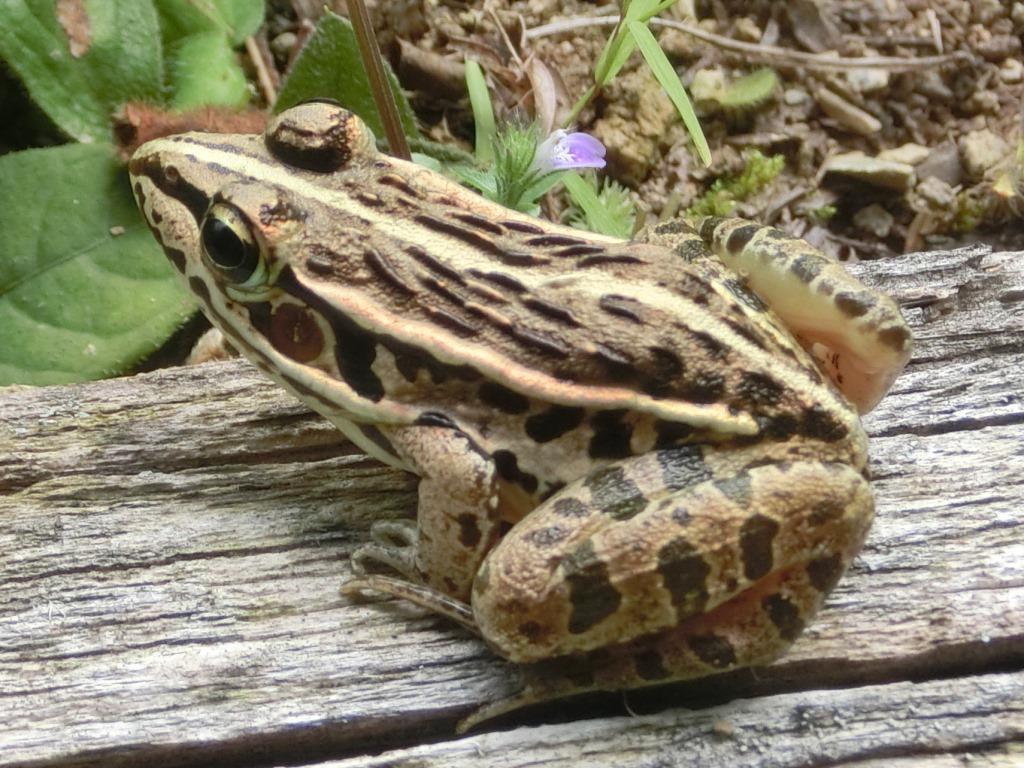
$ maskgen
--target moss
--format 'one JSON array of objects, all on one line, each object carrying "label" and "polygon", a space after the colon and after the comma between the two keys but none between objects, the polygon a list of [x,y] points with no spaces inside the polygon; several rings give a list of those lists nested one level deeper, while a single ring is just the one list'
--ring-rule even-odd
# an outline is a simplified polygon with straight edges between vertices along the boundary
[{"label": "moss", "polygon": [[745,152],[746,167],[739,175],[729,179],[716,179],[707,192],[699,198],[684,214],[686,218],[698,218],[706,216],[727,216],[731,215],[737,203],[751,198],[770,184],[784,167],[784,158],[780,155],[766,156],[756,149]]}]

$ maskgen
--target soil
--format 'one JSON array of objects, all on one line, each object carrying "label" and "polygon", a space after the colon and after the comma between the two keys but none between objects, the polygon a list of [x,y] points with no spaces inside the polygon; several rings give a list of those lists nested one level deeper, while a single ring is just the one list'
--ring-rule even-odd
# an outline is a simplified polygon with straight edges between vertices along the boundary
[{"label": "soil", "polygon": [[[661,16],[724,38],[726,42],[700,40],[685,30],[651,27],[686,86],[701,78],[728,83],[761,67],[771,67],[780,79],[771,96],[758,102],[723,108],[710,98],[698,102],[698,112],[714,156],[710,168],[702,167],[672,106],[638,54],[581,114],[577,126],[598,136],[608,147],[608,173],[631,188],[648,219],[668,217],[692,204],[715,178],[740,172],[748,148],[785,157],[785,168],[768,188],[737,206],[737,214],[774,224],[810,240],[840,258],[867,258],[984,239],[1006,249],[1024,248],[1015,154],[1022,131],[1024,3],[1004,0],[824,0],[683,2]],[[487,72],[499,116],[561,117],[592,82],[593,65],[613,27],[596,19],[616,14],[616,7],[550,0],[489,0],[484,4],[409,2],[381,2],[374,10],[380,38],[432,139],[470,143],[473,122],[462,93],[460,62],[465,55],[477,59]],[[840,71],[827,63],[833,57],[861,57],[864,66]],[[788,52],[811,54],[810,61],[793,61]],[[745,51],[732,51],[729,40],[748,44]]]}]

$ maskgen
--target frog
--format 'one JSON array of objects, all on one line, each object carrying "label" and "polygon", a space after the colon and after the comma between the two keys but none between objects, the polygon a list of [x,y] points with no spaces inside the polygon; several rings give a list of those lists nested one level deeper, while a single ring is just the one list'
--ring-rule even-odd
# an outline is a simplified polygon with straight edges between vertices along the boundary
[{"label": "frog", "polygon": [[913,337],[894,299],[868,287],[812,246],[777,229],[735,217],[653,223],[628,240],[583,231],[504,208],[425,167],[378,152],[372,132],[357,115],[335,103],[317,101],[283,110],[258,134],[188,133],[152,140],[136,150],[129,164],[133,192],[150,229],[214,326],[257,368],[331,422],[367,454],[419,477],[416,519],[377,521],[351,559],[356,575],[342,589],[352,597],[382,594],[405,598],[462,624],[522,671],[521,693],[483,708],[464,727],[530,703],[595,690],[616,690],[697,678],[768,664],[795,642],[863,545],[875,512],[862,416],[879,402],[909,360]]}]

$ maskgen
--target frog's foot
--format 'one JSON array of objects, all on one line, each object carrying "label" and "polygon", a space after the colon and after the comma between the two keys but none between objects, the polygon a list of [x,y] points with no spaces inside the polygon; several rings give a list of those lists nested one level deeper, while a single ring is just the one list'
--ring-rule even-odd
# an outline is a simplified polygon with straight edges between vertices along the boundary
[{"label": "frog's foot", "polygon": [[[483,559],[500,536],[502,519],[495,464],[473,437],[447,424],[450,420],[442,413],[430,416],[439,424],[405,426],[388,430],[386,435],[395,451],[420,475],[416,527],[396,534],[410,544],[398,553],[379,541],[364,548],[360,559],[382,562],[412,581],[423,584],[463,602],[468,602],[473,581]],[[392,538],[392,528],[380,528],[381,537]]]},{"label": "frog's foot", "polygon": [[742,219],[707,218],[700,225],[700,235],[729,268],[747,278],[749,285],[778,315],[848,399],[863,413],[871,410],[885,393],[908,361],[911,353],[911,334],[894,300],[867,287],[838,264],[802,240],[792,238],[771,227],[760,227]]},{"label": "frog's foot", "polygon": [[416,566],[416,551],[417,529],[416,524],[410,520],[395,520],[391,521],[380,521],[372,525],[370,533],[371,543],[360,546],[352,553],[351,560],[353,569],[358,576],[365,576],[379,570],[381,566],[397,573],[410,582],[422,582],[421,576]]},{"label": "frog's foot", "polygon": [[432,612],[443,616],[462,626],[478,636],[480,633],[472,614],[471,608],[466,604],[427,586],[382,575],[367,575],[347,581],[340,589],[343,595],[356,598],[365,597],[367,592],[383,594],[411,602]]}]

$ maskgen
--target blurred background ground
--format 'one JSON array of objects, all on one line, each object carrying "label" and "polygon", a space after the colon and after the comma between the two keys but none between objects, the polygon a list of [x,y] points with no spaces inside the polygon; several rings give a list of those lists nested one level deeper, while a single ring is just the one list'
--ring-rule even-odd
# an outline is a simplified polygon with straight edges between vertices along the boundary
[{"label": "blurred background ground", "polygon": [[[780,82],[769,98],[740,108],[722,108],[708,100],[698,101],[702,125],[715,154],[711,168],[700,167],[673,107],[637,55],[618,78],[581,116],[580,127],[596,134],[609,147],[609,173],[635,190],[641,206],[657,218],[688,207],[716,177],[741,171],[745,147],[786,158],[785,168],[771,186],[739,208],[739,214],[776,224],[815,243],[840,258],[863,258],[983,240],[1001,249],[1024,247],[1013,160],[1020,136],[1024,70],[1021,58],[1024,3],[995,0],[869,0],[792,0],[788,2],[715,0],[678,3],[663,16],[754,48],[739,53],[672,28],[654,27],[661,45],[691,91],[702,81],[729,83],[763,66],[775,70]],[[459,61],[471,55],[487,69],[499,103],[509,110],[532,108],[536,88],[549,88],[569,104],[590,84],[594,62],[612,27],[595,20],[616,14],[616,6],[554,0],[499,1],[483,3],[380,2],[375,9],[380,39],[434,138],[470,139],[473,125],[461,94]],[[906,71],[883,65],[836,71],[794,64],[772,50],[779,48],[826,56],[911,59]],[[949,59],[944,65],[927,62],[943,54]]]}]

